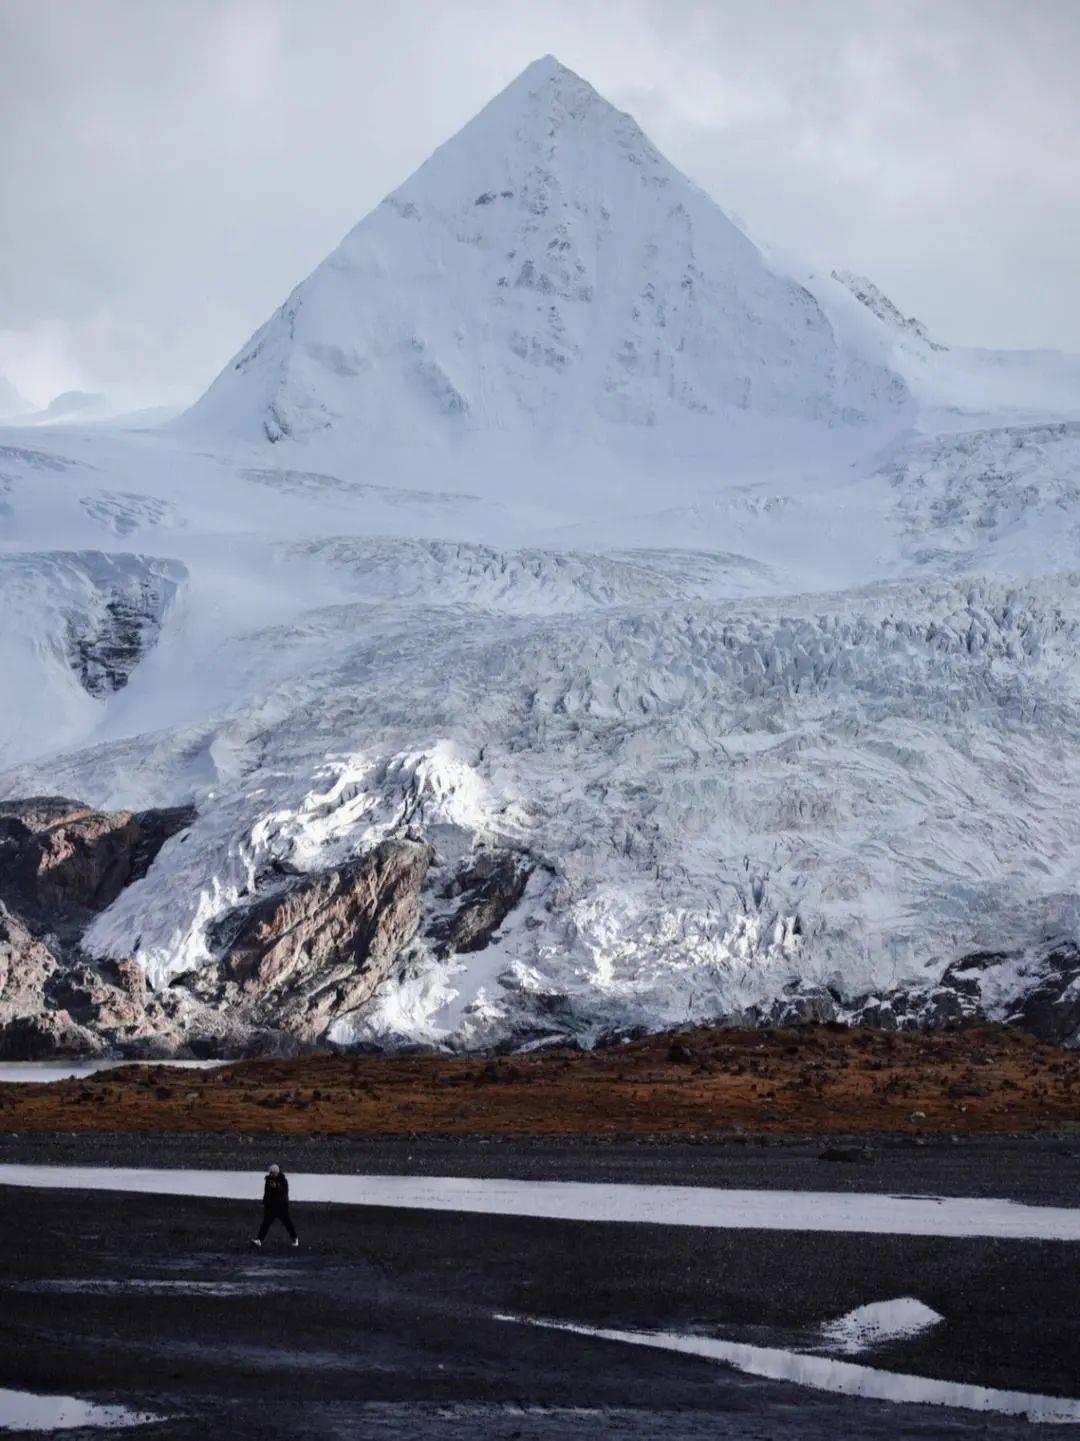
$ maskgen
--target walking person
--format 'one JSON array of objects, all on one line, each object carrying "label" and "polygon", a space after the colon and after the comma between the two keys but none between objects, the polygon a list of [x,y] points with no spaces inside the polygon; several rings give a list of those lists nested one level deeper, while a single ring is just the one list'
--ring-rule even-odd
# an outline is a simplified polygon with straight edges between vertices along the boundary
[{"label": "walking person", "polygon": [[277,1164],[272,1164],[265,1178],[263,1200],[263,1219],[256,1238],[250,1243],[257,1248],[261,1247],[274,1221],[280,1220],[291,1239],[291,1244],[294,1248],[299,1246],[298,1236],[289,1211],[289,1190],[287,1177]]}]

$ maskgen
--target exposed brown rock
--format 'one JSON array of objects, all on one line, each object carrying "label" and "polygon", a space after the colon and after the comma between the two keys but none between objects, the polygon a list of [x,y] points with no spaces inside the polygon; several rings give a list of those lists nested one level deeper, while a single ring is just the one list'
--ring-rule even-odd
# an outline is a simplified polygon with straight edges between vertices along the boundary
[{"label": "exposed brown rock", "polygon": [[143,812],[98,812],[77,802],[59,798],[32,798],[0,804],[0,894],[14,909],[37,918],[52,929],[69,925],[83,912],[97,912],[111,904],[128,884],[144,875],[167,838],[192,822],[193,810],[183,807]]},{"label": "exposed brown rock", "polygon": [[0,1050],[9,1057],[36,1058],[51,1054],[94,1054],[110,1046],[151,1038],[169,1044],[171,1025],[160,1004],[148,1006],[145,983],[136,966],[109,966],[115,974],[109,977],[79,954],[79,939],[90,918],[113,901],[126,886],[145,875],[164,842],[193,819],[193,809],[182,807],[142,812],[98,812],[77,801],[59,797],[35,797],[0,804]]},{"label": "exposed brown rock", "polygon": [[296,879],[281,891],[231,913],[216,926],[211,943],[225,948],[220,972],[225,982],[238,987],[240,1003],[296,1035],[314,1038],[322,1033],[332,1018],[365,1002],[387,973],[393,960],[416,932],[421,914],[421,890],[433,853],[430,847],[414,841],[385,841],[365,855],[328,870]]},{"label": "exposed brown rock", "polygon": [[0,902],[0,1026],[17,1017],[36,1014],[43,1008],[45,987],[57,968],[58,962],[48,945],[34,935],[21,919]]}]

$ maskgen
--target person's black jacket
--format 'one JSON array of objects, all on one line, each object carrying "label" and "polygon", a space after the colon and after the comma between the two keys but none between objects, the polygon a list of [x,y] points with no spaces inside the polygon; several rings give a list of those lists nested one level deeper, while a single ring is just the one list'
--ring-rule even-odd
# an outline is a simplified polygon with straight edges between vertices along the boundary
[{"label": "person's black jacket", "polygon": [[265,1177],[263,1203],[265,1211],[273,1213],[281,1213],[288,1210],[289,1190],[286,1175],[282,1172],[275,1176],[269,1174]]}]

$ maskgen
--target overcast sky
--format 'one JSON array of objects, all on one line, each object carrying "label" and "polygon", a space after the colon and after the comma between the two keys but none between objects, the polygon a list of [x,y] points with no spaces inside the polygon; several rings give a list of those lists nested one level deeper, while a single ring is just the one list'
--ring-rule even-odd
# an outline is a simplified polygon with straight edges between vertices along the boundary
[{"label": "overcast sky", "polygon": [[636,118],[664,152],[750,230],[816,262],[863,271],[946,342],[1080,350],[1080,0],[429,0],[0,0],[0,370],[38,404],[65,388],[103,389],[141,402],[190,399],[349,228],[530,61],[550,51]]}]

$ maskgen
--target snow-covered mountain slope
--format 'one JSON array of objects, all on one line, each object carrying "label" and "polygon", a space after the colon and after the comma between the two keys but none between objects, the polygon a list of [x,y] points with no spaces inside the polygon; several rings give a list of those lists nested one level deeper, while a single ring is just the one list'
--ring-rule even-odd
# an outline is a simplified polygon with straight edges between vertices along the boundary
[{"label": "snow-covered mountain slope", "polygon": [[[947,346],[930,337],[925,326],[914,317],[905,317],[888,296],[868,278],[845,271],[833,271],[831,278],[879,320],[894,342],[885,362],[901,376],[919,407],[919,425],[928,430],[971,428],[1012,417],[1015,423],[1043,421],[1064,416],[1080,419],[1080,356],[1053,351],[1006,351]],[[815,277],[806,278],[826,311],[835,297]]]},{"label": "snow-covered mountain slope", "polygon": [[1070,361],[938,349],[839,283],[769,261],[622,116],[567,70],[539,61],[351,234],[179,422],[156,431],[79,426],[0,432],[0,651],[9,697],[0,729],[0,799],[59,794],[116,811],[194,805],[198,816],[86,928],[80,961],[135,962],[154,986],[162,1043],[380,1039],[470,1044],[766,1013],[778,998],[826,986],[837,1002],[931,988],[971,952],[995,951],[971,982],[992,1014],[1012,1015],[1027,986],[1046,981],[1045,948],[1080,941],[1080,665],[1080,422],[1069,396]]},{"label": "snow-covered mountain slope", "polygon": [[578,479],[602,464],[666,474],[722,460],[731,431],[753,433],[765,423],[893,423],[907,408],[903,382],[834,327],[808,289],[770,266],[713,201],[667,163],[632,121],[550,57],[534,64],[355,228],[235,357],[186,419],[183,427],[276,442],[314,441],[324,454],[352,447],[356,471],[367,481],[437,469],[457,482],[500,462],[514,465],[516,487],[552,485],[544,468],[554,457]]}]

